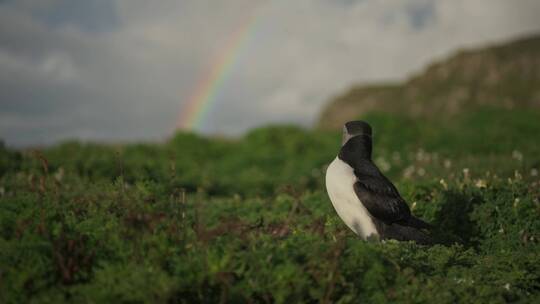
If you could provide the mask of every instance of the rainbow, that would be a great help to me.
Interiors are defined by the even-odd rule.
[[[219,52],[211,62],[190,96],[188,100],[184,103],[177,122],[177,128],[188,130],[192,130],[201,128],[207,114],[216,103],[218,99],[218,94],[223,88],[227,78],[231,73],[235,65],[238,61],[242,50],[248,43],[252,34],[256,31],[257,18],[255,18],[255,14],[251,14],[232,35],[225,47]]]

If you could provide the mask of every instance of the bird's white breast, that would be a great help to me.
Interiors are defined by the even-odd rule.
[[[349,165],[338,158],[336,158],[329,166],[326,173],[326,187],[331,201],[336,211],[345,224],[358,235],[365,239],[372,235],[378,236],[376,228],[368,212],[362,204],[354,191],[354,184],[356,180],[353,169]]]

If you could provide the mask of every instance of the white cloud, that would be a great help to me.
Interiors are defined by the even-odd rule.
[[[47,17],[51,7],[60,8],[66,0],[51,0],[46,3],[38,1],[8,1],[0,6],[0,136],[13,145],[48,143],[70,137],[106,140],[164,139],[175,125],[182,104],[188,97],[208,66],[223,50],[229,42],[231,34],[253,13],[257,18],[257,26],[244,48],[237,55],[236,64],[227,76],[215,107],[206,119],[203,131],[234,134],[254,126],[271,122],[294,122],[309,126],[327,100],[355,83],[403,79],[429,62],[447,55],[459,47],[483,45],[540,30],[540,2],[535,0],[512,1],[498,0],[482,0],[334,1],[326,0],[268,1],[258,0],[214,1],[206,0],[174,1],[118,0],[89,11],[98,20],[107,20],[108,28],[96,27],[89,18],[76,22],[80,15]],[[34,121],[33,126],[40,131],[26,127],[25,121]],[[109,19],[113,7],[115,20]]]

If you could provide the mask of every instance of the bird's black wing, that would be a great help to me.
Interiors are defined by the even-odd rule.
[[[407,222],[411,216],[410,209],[395,187],[379,170],[371,161],[366,161],[361,164],[361,171],[355,168],[354,172],[357,178],[354,188],[355,193],[361,202],[372,216],[388,224],[396,222]]]

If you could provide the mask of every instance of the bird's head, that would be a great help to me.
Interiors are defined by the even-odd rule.
[[[349,139],[353,137],[362,135],[370,137],[372,136],[372,129],[370,125],[366,122],[364,121],[350,121],[345,124],[343,128],[343,132],[342,145],[346,145],[345,144]]]
[[[339,158],[351,165],[358,161],[366,159],[371,159],[372,149],[372,128],[367,122],[361,121],[351,121],[344,124],[343,131],[342,148],[340,149]]]

